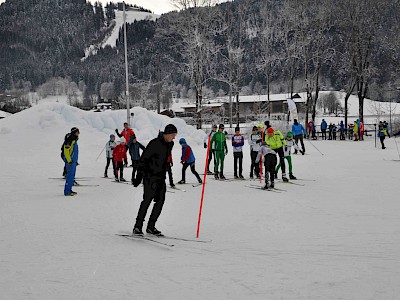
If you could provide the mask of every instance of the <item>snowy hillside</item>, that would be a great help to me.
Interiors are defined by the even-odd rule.
[[[173,248],[141,240],[130,240],[114,235],[131,231],[142,197],[143,189],[101,178],[105,164],[105,153],[95,160],[115,127],[121,129],[125,118],[125,111],[97,113],[81,111],[63,104],[42,104],[0,120],[0,258],[1,262],[0,287],[2,299],[161,299],[166,300],[199,299],[397,299],[400,292],[400,203],[398,199],[399,162],[390,160],[399,158],[394,138],[386,140],[387,150],[375,149],[372,136],[363,142],[343,141],[305,141],[307,155],[293,155],[294,173],[300,179],[293,184],[275,183],[281,191],[269,192],[247,186],[260,184],[256,181],[217,181],[207,176],[200,236],[206,243],[165,239],[161,241],[175,244]],[[201,190],[188,184],[180,187],[187,191],[168,190],[163,211],[157,225],[166,235],[191,239],[195,237]],[[165,118],[134,107],[133,126],[140,140],[149,140],[168,122],[177,124],[179,135],[188,139],[196,157],[196,168],[201,174],[204,169],[205,151],[201,142],[204,133],[188,127],[181,120]],[[59,150],[65,133],[73,126],[80,127],[78,181],[88,186],[73,187],[78,194],[73,198],[63,196],[64,181],[50,178],[61,176],[63,166]],[[180,146],[175,142],[173,171],[175,182],[181,179]],[[225,175],[233,178],[232,149],[228,141],[229,152],[225,162]],[[249,147],[246,140],[244,148],[244,177],[249,176]],[[194,183],[196,178],[187,170],[187,182]],[[130,180],[130,168],[125,168],[125,178]]]
[[[0,118],[5,118],[11,115],[11,114],[4,111],[0,110]]]
[[[95,55],[100,47],[104,48],[108,45],[112,47],[116,47],[116,42],[118,38],[119,31],[123,25],[123,11],[115,10],[115,25],[112,31],[100,45],[92,45],[85,50],[85,59],[90,55]],[[126,23],[134,23],[135,21],[146,20],[151,20],[155,21],[159,16],[151,13],[133,10],[127,10],[126,13]]]

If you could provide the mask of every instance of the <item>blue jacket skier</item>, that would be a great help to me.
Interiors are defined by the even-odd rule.
[[[75,179],[76,167],[78,162],[79,150],[77,142],[79,137],[80,132],[78,128],[75,127],[71,129],[71,133],[66,137],[64,144],[64,159],[67,172],[66,181],[64,189],[64,196],[75,196],[76,192],[72,191],[72,187]]]

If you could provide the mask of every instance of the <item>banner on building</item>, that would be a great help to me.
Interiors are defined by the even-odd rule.
[[[297,108],[295,103],[293,99],[287,99],[288,106],[288,110],[290,114],[290,120],[293,125],[294,119],[298,119]]]

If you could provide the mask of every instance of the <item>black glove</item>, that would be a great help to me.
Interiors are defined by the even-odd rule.
[[[229,154],[228,153],[228,149],[225,149],[225,155]]]
[[[117,128],[116,130],[115,128],[115,132],[118,134],[119,133]]]
[[[287,151],[287,146],[285,146],[284,150]]]
[[[139,186],[143,178],[143,174],[142,172],[138,172],[136,177],[133,181],[132,184],[133,182],[134,187],[135,187]]]
[[[207,144],[205,142],[204,144],[204,148],[206,149],[207,148]]]
[[[255,142],[257,143],[261,143],[262,141],[262,139],[259,139]]]

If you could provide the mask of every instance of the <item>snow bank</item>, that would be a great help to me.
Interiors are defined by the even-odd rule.
[[[37,131],[54,128],[65,127],[65,132],[68,132],[70,128],[75,126],[80,128],[81,132],[85,131],[90,132],[101,132],[107,135],[114,133],[115,129],[123,130],[123,124],[126,120],[126,110],[121,110],[100,112],[86,111],[60,103],[42,103],[38,105],[11,116],[6,119],[0,120],[0,134],[14,134],[23,131]],[[134,115],[131,119],[131,126],[135,132],[139,140],[145,143],[157,136],[159,131],[164,129],[167,124],[172,123],[178,128],[178,134],[177,138],[184,137],[188,140],[190,144],[202,144],[205,133],[204,132],[186,124],[184,120],[177,118],[171,118],[148,111],[140,107],[135,107],[130,110]]]

